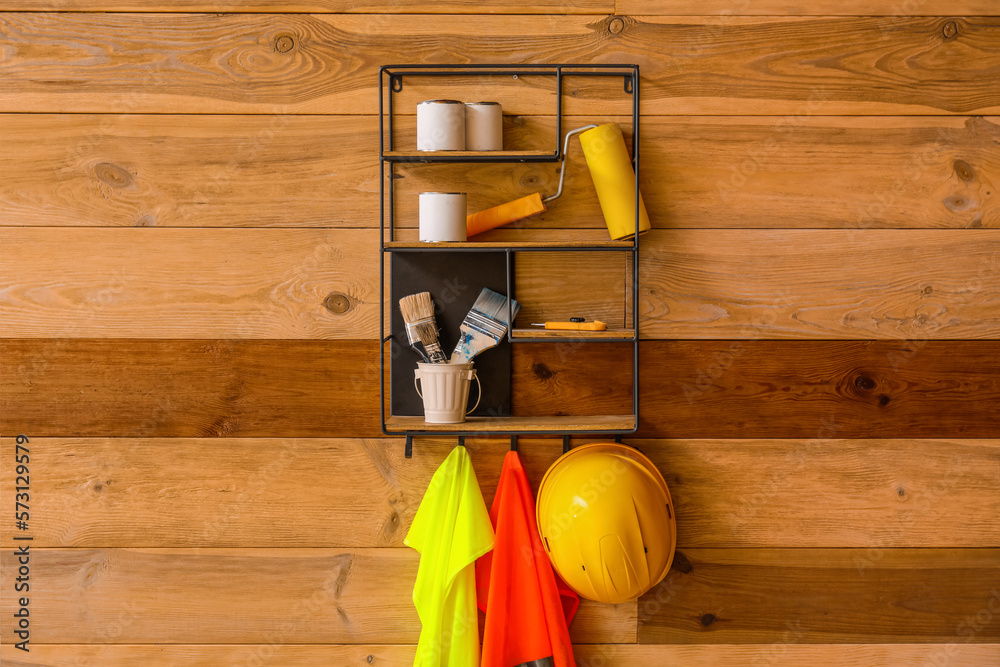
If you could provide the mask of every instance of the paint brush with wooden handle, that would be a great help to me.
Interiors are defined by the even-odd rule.
[[[406,331],[411,347],[418,352],[430,363],[448,363],[448,360],[440,346],[432,298],[428,291],[402,297],[399,302],[400,310],[404,319]],[[426,355],[417,347],[418,343],[426,350]]]
[[[461,334],[459,342],[451,356],[450,363],[467,363],[483,351],[497,346],[505,336],[510,323],[508,319],[507,297],[485,287],[461,324]],[[511,321],[520,310],[520,304],[511,298]]]

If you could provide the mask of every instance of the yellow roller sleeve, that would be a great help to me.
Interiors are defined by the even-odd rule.
[[[579,137],[611,238],[616,241],[629,238],[635,234],[635,176],[621,130],[616,123],[608,123],[581,133]],[[650,223],[645,206],[640,195],[639,228],[640,233],[650,230]]]
[[[472,236],[545,211],[546,207],[542,200],[540,193],[535,193],[525,197],[467,216],[467,235]]]

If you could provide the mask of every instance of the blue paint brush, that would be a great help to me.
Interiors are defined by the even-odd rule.
[[[467,363],[483,351],[497,346],[505,336],[509,325],[508,318],[507,297],[485,287],[461,324],[461,337],[450,359],[450,363]],[[520,306],[516,300],[511,300],[511,318],[516,317]]]

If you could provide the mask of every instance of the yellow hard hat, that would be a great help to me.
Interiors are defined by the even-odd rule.
[[[676,543],[676,525],[669,491],[663,477],[649,459],[633,448],[618,442],[584,444],[564,454],[547,470],[539,488],[536,512],[539,532],[554,568],[569,586],[583,598],[608,603],[619,603],[639,597],[662,580],[670,568]]]

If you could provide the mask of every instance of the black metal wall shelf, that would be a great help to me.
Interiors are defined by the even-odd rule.
[[[420,415],[393,415],[391,405],[387,415],[386,398],[408,389],[403,382],[386,387],[386,372],[391,370],[400,349],[408,350],[405,334],[386,329],[386,303],[379,309],[382,349],[380,356],[380,404],[382,433],[406,436],[409,457],[414,436],[511,436],[513,443],[518,435],[562,435],[608,435],[619,439],[622,435],[636,432],[638,424],[638,265],[639,234],[626,241],[600,240],[591,241],[568,238],[573,230],[566,230],[567,239],[552,238],[563,230],[549,229],[543,238],[531,238],[530,230],[522,230],[526,238],[512,241],[473,241],[462,243],[428,243],[398,240],[395,216],[395,167],[402,164],[465,163],[550,163],[562,161],[564,79],[568,77],[621,77],[623,94],[631,98],[633,165],[636,175],[635,202],[635,229],[639,227],[639,67],[631,64],[471,65],[384,65],[379,71],[380,161],[380,258],[381,294],[387,298],[386,257],[399,254],[422,261],[433,267],[435,253],[504,253],[506,261],[506,278],[509,315],[514,294],[515,253],[523,252],[623,252],[631,254],[632,326],[618,327],[605,332],[557,332],[509,328],[505,344],[534,343],[589,343],[606,342],[631,343],[633,348],[632,381],[632,410],[631,414],[592,416],[516,416],[490,411],[484,416],[470,416],[464,424],[427,424]],[[534,148],[525,150],[416,152],[413,146],[397,147],[394,135],[394,116],[399,112],[394,97],[403,91],[407,79],[419,77],[517,77],[528,76],[553,77],[555,98],[556,144],[551,150]],[[387,280],[394,285],[391,269]]]

